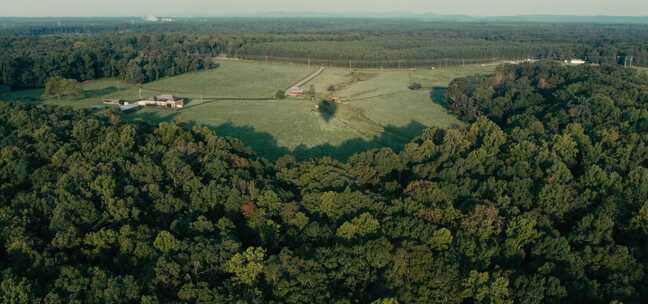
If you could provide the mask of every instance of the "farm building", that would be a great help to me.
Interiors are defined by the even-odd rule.
[[[342,98],[338,96],[332,96],[328,99],[330,99],[330,101],[337,103],[342,103]]]
[[[291,87],[286,94],[287,96],[296,97],[301,97],[305,96],[305,92],[303,88],[296,86],[292,87]]]
[[[104,104],[109,105],[123,105],[124,103],[124,101],[119,99],[104,99],[103,102]]]
[[[587,62],[581,59],[572,59],[570,60],[566,60],[565,63],[571,65],[581,65],[586,63]]]
[[[176,109],[183,108],[185,103],[184,99],[171,95],[161,95],[159,96],[155,96],[148,100],[140,100],[135,103],[141,106],[156,106],[169,108]]]

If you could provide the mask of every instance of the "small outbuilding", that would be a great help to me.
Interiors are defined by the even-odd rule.
[[[103,102],[104,104],[109,105],[123,105],[124,103],[124,101],[119,99],[104,99]]]
[[[565,63],[571,65],[581,65],[586,63],[586,61],[581,59],[572,59],[570,60],[566,60]]]
[[[296,86],[292,87],[291,87],[286,94],[287,96],[296,97],[301,97],[305,96],[305,92],[303,88]]]

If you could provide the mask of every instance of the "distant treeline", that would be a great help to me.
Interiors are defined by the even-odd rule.
[[[82,81],[105,77],[119,77],[128,81],[141,83],[179,74],[209,68],[211,64],[209,57],[225,54],[232,57],[263,60],[267,57],[284,61],[369,68],[394,67],[441,66],[529,58],[557,60],[579,58],[599,64],[648,66],[648,25],[519,23],[433,22],[387,19],[374,20],[352,19],[276,19],[260,18],[180,19],[175,22],[161,23],[147,23],[126,18],[118,19],[25,19],[5,18],[0,21],[0,84],[15,89],[42,87],[47,78],[57,75]]]

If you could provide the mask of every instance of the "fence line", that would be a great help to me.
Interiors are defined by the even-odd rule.
[[[517,57],[513,56],[509,57],[473,58],[447,58],[425,59],[391,59],[379,60],[349,59],[333,58],[329,59],[301,57],[288,57],[274,56],[252,55],[242,55],[238,58],[229,58],[229,60],[244,60],[285,63],[304,64],[308,64],[316,66],[337,67],[343,67],[351,69],[400,69],[439,68],[457,66],[481,64],[489,64],[518,63],[530,60],[538,60],[561,61],[564,59],[554,58],[524,57]],[[586,56],[585,60],[589,62],[597,64],[624,65],[624,57],[606,56]],[[644,62],[638,58],[634,58],[631,66],[646,66],[648,62]]]
[[[405,69],[428,68],[439,68],[447,66],[467,65],[476,64],[489,64],[507,61],[522,61],[528,58],[496,58],[498,57],[479,59],[460,59],[454,58],[432,59],[375,60],[343,59],[300,58],[290,57],[264,56],[256,55],[242,55],[239,60],[244,60],[303,64],[308,64],[316,66],[337,67],[344,67],[352,69]]]
[[[305,78],[292,85],[291,86],[288,90],[293,87],[300,87],[305,84],[309,82],[323,73],[325,69],[324,67],[320,67],[317,71],[309,75]]]

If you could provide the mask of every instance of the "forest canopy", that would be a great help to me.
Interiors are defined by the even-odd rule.
[[[648,76],[629,69],[591,66],[570,67],[554,64],[502,65],[494,74],[457,79],[448,87],[448,107],[467,123],[464,127],[427,129],[398,153],[386,148],[359,153],[344,163],[325,157],[299,162],[289,155],[273,163],[258,157],[237,140],[220,137],[204,127],[187,128],[166,122],[156,126],[124,122],[118,114],[49,106],[0,103],[0,300],[4,303],[531,303],[638,303],[647,298],[648,180]]]

